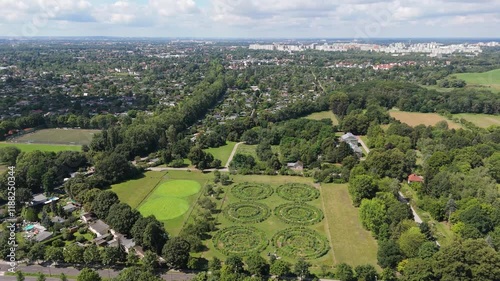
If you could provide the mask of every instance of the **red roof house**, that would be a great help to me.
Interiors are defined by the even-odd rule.
[[[419,176],[415,174],[412,174],[408,176],[408,184],[412,183],[413,182],[423,182],[423,177]]]

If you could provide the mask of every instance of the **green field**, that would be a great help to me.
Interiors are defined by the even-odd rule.
[[[414,127],[415,126],[422,124],[426,126],[432,126],[436,125],[439,121],[446,121],[449,129],[460,129],[461,125],[455,123],[436,113],[428,113],[412,112],[408,112],[396,110],[390,110],[389,112],[390,116],[402,122]]]
[[[488,128],[488,127],[496,125],[496,126],[500,126],[500,115],[477,114],[475,114],[465,113],[463,114],[458,114],[452,115],[456,118],[462,118],[474,124],[479,127],[484,128]]]
[[[231,176],[235,184],[225,188],[225,199],[222,206],[222,210],[231,203],[243,202],[235,196],[230,190],[237,184],[247,182],[255,183],[270,184],[275,190],[277,186],[286,183],[304,183],[313,186],[311,178],[279,176],[269,176],[253,175],[249,176],[237,175]],[[285,223],[273,214],[264,221],[259,223],[243,224],[246,226],[250,226],[262,231],[266,234],[266,238],[270,240],[276,232],[295,226]],[[277,206],[291,202],[279,197],[275,191],[271,196],[257,202],[268,206],[270,210],[274,210]],[[331,265],[335,262],[331,248],[328,253],[322,257],[309,260],[317,271],[321,264]],[[209,250],[203,253],[202,256],[209,259],[216,256],[222,259],[227,258],[220,251],[216,250],[212,240],[206,240],[206,245]],[[320,222],[306,227],[316,231],[329,240],[326,232],[327,228],[325,224],[326,218]],[[236,224],[220,213],[216,218],[220,224],[217,228],[222,229],[233,226]],[[307,204],[322,210],[322,201],[320,196],[320,198],[307,202]],[[267,253],[273,253],[277,250],[270,243],[262,253],[263,257],[267,258]],[[285,260],[294,263],[296,260],[285,256],[280,256]]]
[[[333,113],[332,111],[322,111],[324,112],[319,112],[313,113],[305,117],[307,119],[316,120],[329,119],[332,121],[333,125],[339,125],[338,119],[336,117]]]
[[[227,142],[227,145],[216,148],[210,148],[203,150],[206,152],[210,153],[215,157],[213,158],[217,159],[221,160],[223,166],[225,166],[235,145],[236,145],[236,142]]]
[[[99,132],[99,130],[73,129],[43,129],[16,138],[13,140],[17,143],[25,143],[48,144],[71,145],[89,145],[95,133]]]
[[[61,145],[39,144],[32,144],[22,143],[0,142],[0,148],[5,147],[14,146],[24,152],[29,152],[36,151],[36,150],[49,152],[70,151],[81,151],[81,146],[77,145]]]
[[[347,185],[343,184],[322,184],[321,190],[323,200],[325,207],[325,217],[327,218],[335,259],[337,263],[345,262],[353,266],[365,264],[370,264],[377,267],[377,241],[372,237],[371,233],[363,228],[359,219],[359,214],[358,209],[353,206],[347,189]]]
[[[458,79],[464,80],[467,84],[467,88],[468,87],[472,86],[485,88],[491,90],[495,92],[500,92],[500,69],[490,71],[481,73],[467,73],[453,74],[449,77],[455,77]]]
[[[152,214],[156,216],[159,221],[163,222],[168,233],[172,235],[177,235],[183,227],[185,221],[189,216],[192,208],[199,195],[199,191],[209,178],[214,176],[210,174],[204,174],[200,172],[177,171],[157,172],[150,171],[145,173],[144,177],[138,179],[132,180],[112,186],[112,190],[116,193],[121,201],[128,204],[132,207],[137,209],[145,216]]]

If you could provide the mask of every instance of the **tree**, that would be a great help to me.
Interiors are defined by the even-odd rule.
[[[131,229],[139,217],[140,215],[138,211],[131,208],[128,204],[122,203],[116,203],[109,208],[108,215],[106,221],[112,228],[120,233],[128,235]]]
[[[46,278],[44,274],[43,273],[39,273],[36,280],[39,281],[46,281]]]
[[[139,257],[138,257],[134,248],[130,248],[127,254],[126,263],[128,267],[135,265],[139,262]]]
[[[398,263],[404,258],[398,245],[395,241],[391,239],[385,240],[378,240],[378,250],[377,254],[378,264],[382,267],[387,268],[385,267],[395,268]]]
[[[61,281],[68,281],[68,279],[64,273],[61,273],[60,278]]]
[[[420,247],[426,240],[425,235],[421,233],[419,227],[413,227],[402,233],[398,241],[400,247],[403,253],[409,258],[416,257],[418,253]]]
[[[221,260],[216,257],[213,257],[212,260],[209,261],[208,266],[209,271],[213,272],[216,271],[220,270],[222,268],[222,264]]]
[[[16,271],[16,281],[24,281],[25,279],[25,278],[24,274],[20,271]]]
[[[294,272],[299,278],[303,279],[310,275],[309,268],[311,265],[302,258],[299,258],[294,266]]]
[[[83,259],[85,263],[85,264],[89,264],[91,265],[97,263],[99,263],[101,260],[101,255],[99,251],[99,250],[95,244],[93,244],[91,245],[86,247],[83,254]]]
[[[239,273],[243,271],[243,265],[244,265],[241,257],[236,255],[229,255],[225,262],[225,266],[227,266],[228,270],[235,273]]]
[[[68,263],[79,264],[83,262],[83,257],[84,249],[76,244],[71,244],[67,246],[66,246],[63,251],[64,261]]]
[[[189,258],[190,245],[187,241],[180,237],[175,237],[165,243],[162,253],[166,263],[169,267],[177,269],[181,269],[186,268],[187,263]]]
[[[267,275],[269,272],[269,265],[264,258],[262,258],[259,254],[255,253],[254,253],[249,256],[248,256],[246,260],[247,270],[250,274],[254,275],[261,276],[261,277]]]
[[[352,195],[353,203],[356,207],[360,205],[362,199],[370,199],[375,197],[378,188],[374,179],[372,176],[364,175],[358,175],[349,180],[349,193]]]
[[[147,250],[149,251],[146,251],[144,256],[142,260],[144,270],[148,272],[154,272],[154,271],[158,266],[158,256],[154,252]]]
[[[337,265],[335,269],[335,277],[340,280],[343,281],[353,281],[355,280],[353,270],[351,266],[345,263],[341,263]]]
[[[355,270],[358,281],[377,281],[377,277],[378,277],[376,269],[371,265],[367,264],[368,265],[362,265],[356,266]]]
[[[35,243],[30,249],[28,255],[30,262],[32,262],[45,259],[44,258],[45,252],[45,245],[41,243]]]
[[[77,281],[100,281],[102,280],[98,273],[92,269],[88,268],[84,268],[79,274],[77,278]]]
[[[113,266],[117,264],[120,261],[124,260],[125,256],[124,253],[120,247],[106,247],[101,253],[102,264],[109,266]]]
[[[427,242],[426,242],[421,245],[418,252],[418,257],[422,259],[427,259],[432,258],[432,257],[439,249],[436,244],[435,242],[429,242],[431,241]]]
[[[500,275],[500,255],[482,239],[480,240],[467,240],[463,241],[457,240],[447,246],[442,247],[440,251],[436,253],[433,257],[432,269],[438,279],[443,281],[462,280],[473,280],[496,281]]]
[[[119,202],[118,196],[113,191],[109,190],[105,190],[100,193],[92,204],[92,210],[98,217],[103,219],[107,217],[110,209],[112,205]]]
[[[0,149],[0,163],[4,163],[8,166],[15,166],[16,164],[16,160],[18,156],[21,152],[19,149],[13,146],[9,146]]]
[[[59,247],[49,246],[45,249],[45,253],[44,258],[46,261],[57,263],[58,263],[64,260],[64,258],[63,249]]]
[[[382,232],[387,231],[387,217],[385,204],[380,198],[375,198],[370,200],[366,199],[362,200],[359,212],[362,225],[367,229],[373,232],[375,237],[384,236],[387,234]]]
[[[152,272],[148,271],[144,271],[142,268],[138,267],[131,267],[123,270],[120,273],[117,277],[112,280],[115,281],[132,281],[130,280],[139,281],[162,281],[165,280],[157,276]]]
[[[428,260],[416,259],[409,259],[407,263],[404,268],[403,273],[401,280],[406,281],[432,281],[436,280],[432,268],[431,264]],[[460,279],[451,279],[448,281],[455,280],[462,280]],[[439,280],[441,279],[436,279]]]
[[[270,273],[277,276],[279,278],[287,275],[290,274],[291,268],[289,263],[285,261],[280,259],[281,260],[277,260],[272,263],[270,269]]]

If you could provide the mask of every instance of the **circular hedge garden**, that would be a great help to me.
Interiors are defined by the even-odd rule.
[[[277,248],[278,254],[292,258],[297,258],[301,257],[307,259],[311,259],[318,258],[326,254],[329,250],[329,244],[326,238],[325,238],[315,231],[304,227],[297,227],[295,228],[290,228],[282,230],[275,234],[273,238],[273,245]]]
[[[296,183],[288,183],[283,185],[282,185],[277,188],[277,194],[286,200],[293,201],[301,202],[306,201],[311,201],[318,198],[320,194],[319,190],[313,187],[306,184]]]
[[[304,203],[289,203],[283,204],[275,208],[274,212],[277,217],[286,223],[290,224],[303,225],[312,225],[321,222],[323,219],[323,212],[319,209],[315,207],[308,205]]]
[[[234,222],[243,223],[257,223],[261,222],[265,220],[269,217],[271,213],[269,208],[265,205],[261,203],[254,202],[248,201],[239,202],[230,204],[224,209],[223,213],[225,217]]]
[[[242,183],[233,187],[231,190],[234,196],[242,200],[261,200],[267,198],[272,195],[273,189],[270,185],[254,183]]]
[[[253,227],[237,226],[226,228],[219,231],[213,236],[212,240],[215,248],[225,255],[237,254],[238,255],[246,256],[252,253],[259,253],[267,247],[268,241],[264,232]]]

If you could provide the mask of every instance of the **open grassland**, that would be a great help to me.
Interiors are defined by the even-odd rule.
[[[305,117],[307,119],[316,120],[329,119],[332,121],[333,125],[339,125],[339,122],[335,115],[334,115],[332,111],[322,111],[324,112],[319,112],[313,113]]]
[[[333,247],[333,253],[337,263],[344,262],[353,266],[364,264],[371,264],[377,267],[377,241],[372,237],[371,233],[363,228],[359,219],[359,211],[353,206],[347,189],[347,185],[343,184],[322,184],[321,191],[325,206],[325,217],[328,221],[329,230]]]
[[[227,145],[216,148],[210,148],[203,150],[206,152],[210,153],[215,157],[213,158],[217,159],[221,160],[222,165],[225,166],[227,162],[233,149],[236,144],[236,142],[227,142]]]
[[[433,126],[437,123],[441,121],[447,121],[449,129],[458,129],[462,127],[460,125],[448,120],[442,116],[436,113],[429,113],[409,112],[392,110],[389,112],[390,116],[398,120],[411,126],[416,126],[422,124],[428,126]]]
[[[52,144],[75,145],[89,145],[95,133],[99,133],[99,130],[73,129],[58,129],[46,129],[40,130],[15,138],[13,141],[17,143],[24,143],[47,144]]]
[[[455,77],[458,79],[464,80],[467,84],[468,87],[472,86],[476,86],[483,87],[492,91],[496,92],[500,92],[500,69],[495,69],[497,70],[492,70],[487,72],[479,73],[468,73],[452,74],[451,77]]]
[[[477,114],[476,114],[465,113],[463,114],[458,114],[452,115],[457,118],[462,118],[474,124],[479,127],[484,128],[488,128],[488,127],[496,125],[496,126],[500,126],[500,115]]]
[[[144,177],[112,186],[112,190],[116,192],[121,201],[128,204],[137,209],[145,216],[151,215],[155,215],[157,219],[164,223],[168,233],[172,235],[177,235],[183,227],[185,221],[189,216],[202,188],[211,175],[195,171],[191,172],[185,171],[179,171],[157,172],[150,171],[145,173]]]
[[[77,145],[61,145],[39,144],[17,143],[5,142],[0,142],[0,148],[5,147],[13,146],[18,148],[19,149],[24,152],[30,152],[38,150],[41,151],[48,152],[71,151],[81,151],[81,146]]]

